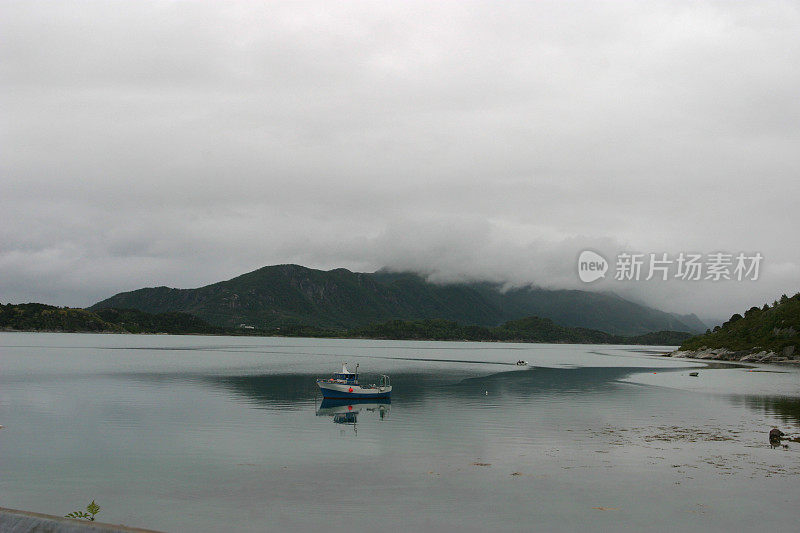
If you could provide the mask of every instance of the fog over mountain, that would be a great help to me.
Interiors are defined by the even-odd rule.
[[[52,2],[0,1],[0,303],[36,301],[83,307],[119,292],[147,286],[198,287],[269,265],[291,263],[325,269],[417,271],[438,282],[477,280],[546,287],[612,291],[666,311],[722,317],[800,290],[800,248],[797,243],[800,154],[800,6],[795,2],[268,2]],[[613,259],[624,252],[763,254],[758,281],[614,281]],[[582,249],[598,251],[613,264],[605,279],[587,285],[578,279],[576,261]]]

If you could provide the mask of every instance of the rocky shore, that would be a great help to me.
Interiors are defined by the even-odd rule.
[[[780,353],[776,353],[772,351],[766,351],[756,348],[745,350],[734,351],[723,348],[705,348],[697,350],[677,350],[664,355],[670,357],[715,360],[757,363],[763,363],[800,364],[800,352],[795,351],[795,346],[788,346]]]

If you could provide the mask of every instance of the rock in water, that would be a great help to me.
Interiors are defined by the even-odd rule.
[[[775,448],[780,445],[781,439],[785,434],[777,428],[773,427],[769,433],[769,441],[772,448]]]

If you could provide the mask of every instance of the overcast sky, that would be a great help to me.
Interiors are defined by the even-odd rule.
[[[197,287],[271,264],[297,263],[312,267],[371,271],[383,267],[421,271],[437,281],[487,279],[506,283],[616,291],[664,310],[720,317],[800,290],[800,5],[796,2],[252,2],[45,2],[0,0],[0,301],[85,306],[118,292],[148,286]],[[759,281],[623,283],[608,279],[585,285],[577,279],[576,257],[586,247],[603,253],[613,264],[616,253],[759,252],[764,256]]]

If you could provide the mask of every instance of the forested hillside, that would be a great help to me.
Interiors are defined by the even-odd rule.
[[[663,330],[699,332],[705,329],[694,315],[680,317],[629,301],[613,294],[574,290],[548,290],[532,287],[504,290],[500,285],[485,283],[433,284],[416,274],[379,271],[374,273],[355,273],[345,269],[322,271],[295,265],[279,265],[262,268],[226,281],[194,289],[146,288],[118,294],[91,306],[90,311],[108,307],[140,310],[151,313],[178,312],[190,313],[216,326],[233,327],[243,324],[266,330],[277,328],[298,327],[328,328],[343,330],[391,320],[445,319],[465,324],[489,327],[530,316],[548,318],[563,326],[593,329],[617,335],[636,335]]]

